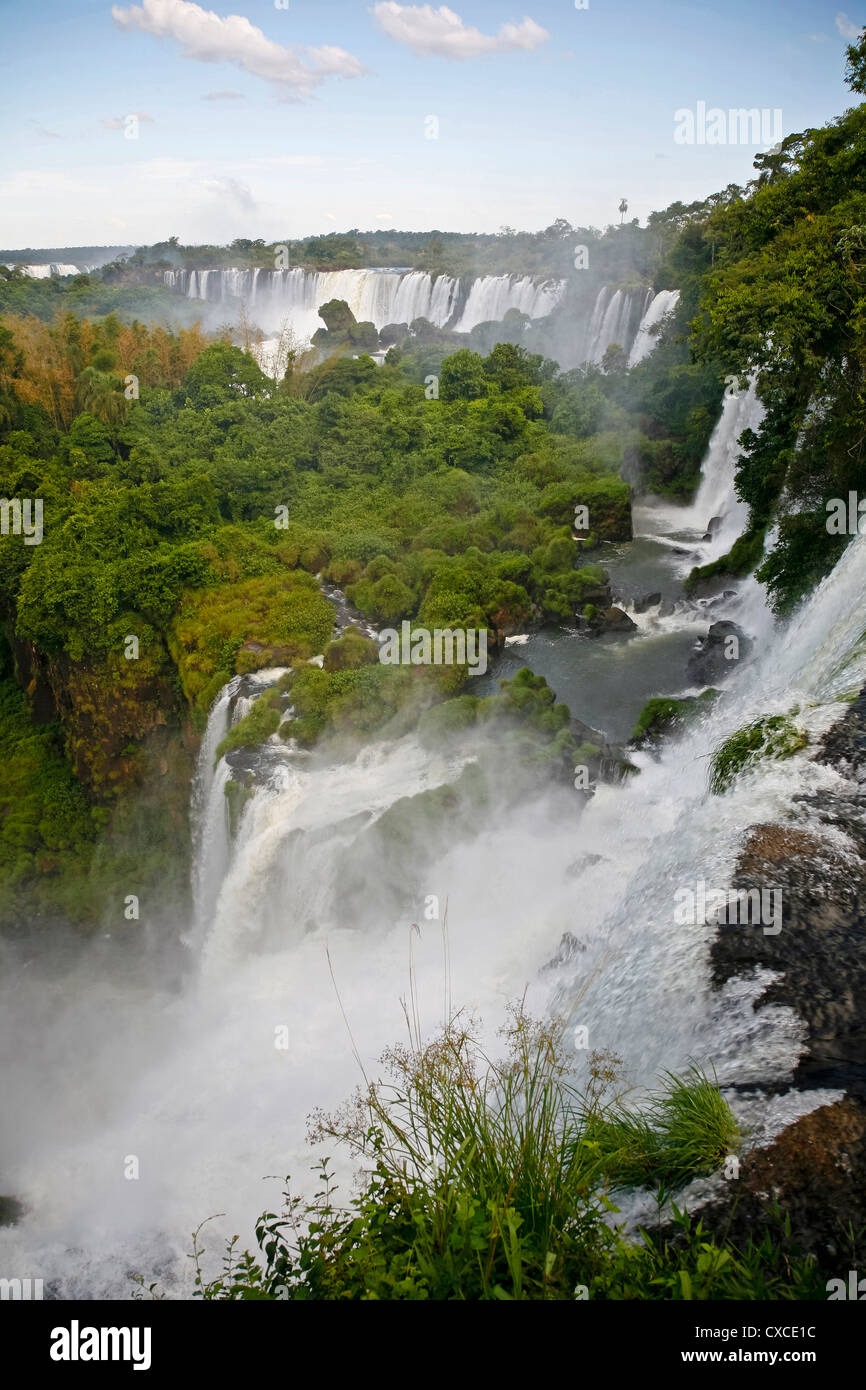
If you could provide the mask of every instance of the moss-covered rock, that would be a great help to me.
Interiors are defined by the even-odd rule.
[[[681,698],[658,697],[650,699],[641,711],[630,741],[635,747],[654,742],[682,727],[715,701],[720,693],[713,688],[709,688],[696,698],[692,696]]]
[[[229,818],[229,827],[232,838],[236,837],[242,815],[247,804],[252,798],[254,794],[254,789],[249,779],[243,782],[230,778],[225,785],[224,792],[227,802]]]
[[[218,745],[216,752],[217,761],[227,753],[238,748],[255,746],[264,742],[279,728],[282,716],[282,698],[280,692],[274,690],[262,695],[257,699],[248,713],[232,727]]]
[[[808,744],[808,735],[793,723],[792,719],[782,715],[773,715],[756,720],[726,739],[714,753],[710,767],[709,782],[711,791],[716,794],[724,793],[743,771],[761,759],[783,759],[791,756]]]

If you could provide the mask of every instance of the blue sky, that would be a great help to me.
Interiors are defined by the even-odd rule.
[[[351,227],[496,231],[502,224],[537,230],[559,216],[597,227],[616,220],[621,196],[639,219],[675,199],[691,200],[749,177],[756,146],[737,144],[676,144],[674,112],[698,106],[780,108],[785,132],[826,122],[852,101],[842,78],[845,44],[866,19],[866,12],[816,0],[733,0],[686,4],[676,0],[589,0],[585,10],[568,0],[455,0],[450,6],[323,0],[231,0],[195,5],[183,0],[0,0],[5,49],[0,65],[0,245],[7,247],[150,242],[176,233],[184,241],[224,242],[236,236],[280,238]],[[137,113],[137,139],[124,132]]]

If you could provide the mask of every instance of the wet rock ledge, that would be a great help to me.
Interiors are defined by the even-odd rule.
[[[842,830],[856,848],[856,854],[835,852],[827,841],[790,824],[754,826],[740,851],[734,887],[782,890],[784,923],[778,935],[765,935],[755,928],[721,927],[711,950],[712,981],[717,988],[731,978],[770,968],[781,976],[765,990],[755,1007],[784,1003],[794,1009],[805,1023],[807,1042],[792,1081],[798,1091],[827,1087],[845,1092],[845,1099],[810,1113],[786,1128],[771,1145],[745,1156],[740,1181],[729,1183],[730,1194],[704,1213],[708,1224],[725,1226],[736,1237],[759,1236],[775,1200],[791,1222],[793,1241],[832,1269],[848,1246],[847,1230],[866,1227],[866,686],[842,718],[824,737],[816,760],[836,768],[847,779],[839,793],[806,794],[794,799],[794,816],[799,802],[827,826]]]

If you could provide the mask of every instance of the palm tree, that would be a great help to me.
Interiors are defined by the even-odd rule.
[[[126,414],[126,404],[121,381],[111,373],[102,371],[93,366],[87,366],[80,375],[76,383],[77,402],[79,409],[93,415],[109,428],[113,436]]]

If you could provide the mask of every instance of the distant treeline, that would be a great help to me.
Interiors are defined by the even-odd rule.
[[[21,262],[27,264],[47,264],[52,262],[68,264],[94,263],[105,264],[122,256],[131,255],[135,249],[132,245],[82,246],[69,247],[0,249],[0,262]]]

